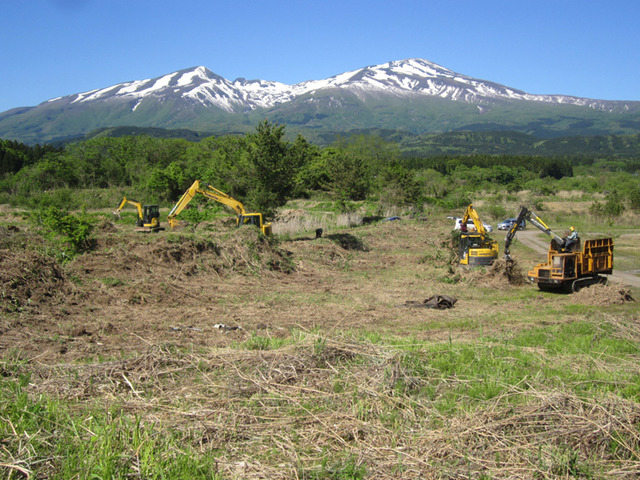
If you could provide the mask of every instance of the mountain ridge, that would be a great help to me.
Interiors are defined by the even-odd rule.
[[[415,134],[393,130],[370,129],[350,132],[352,136],[376,136],[384,141],[397,144],[403,157],[415,157],[483,155],[505,155],[561,157],[599,158],[603,156],[610,159],[621,158],[638,158],[640,154],[640,134],[619,136],[563,137],[543,139],[524,133],[512,131],[455,131],[439,134],[435,133]],[[167,139],[181,139],[193,142],[197,142],[211,135],[206,132],[202,133],[181,129],[172,130],[153,128],[124,126],[99,129],[81,137],[71,138],[54,145],[62,146],[68,143],[82,142],[101,137],[146,136]],[[336,142],[342,137],[337,134],[329,134],[322,143],[326,145]]]
[[[230,81],[203,66],[191,67],[150,79],[123,82],[108,87],[51,99],[42,103],[49,103],[72,98],[71,103],[93,101],[117,96],[139,98],[158,92],[165,95],[169,89],[200,102],[206,106],[216,106],[229,111],[229,100],[250,108],[269,108],[306,94],[329,88],[345,88],[365,94],[375,89],[398,94],[413,93],[472,103],[481,103],[490,99],[528,100],[548,103],[569,104],[604,109],[620,108],[627,109],[640,102],[617,100],[602,100],[566,95],[532,94],[486,80],[480,80],[464,75],[423,59],[408,59],[369,66],[335,75],[323,80],[310,80],[291,85],[275,81],[261,80],[248,80],[242,77]],[[108,95],[116,89],[116,94]],[[218,98],[218,93],[225,93]]]
[[[192,67],[149,79],[131,81],[48,100],[34,107],[20,107],[0,113],[0,137],[32,142],[85,134],[98,128],[127,125],[162,128],[185,128],[222,134],[232,131],[246,131],[265,117],[290,125],[299,133],[314,135],[322,131],[347,131],[364,128],[399,128],[418,133],[491,127],[547,136],[582,134],[628,134],[640,131],[640,102],[591,99],[566,95],[537,95],[489,81],[476,79],[423,59],[407,59],[369,66],[335,75],[326,79],[305,81],[294,85],[273,81],[240,78],[230,81],[203,66]]]

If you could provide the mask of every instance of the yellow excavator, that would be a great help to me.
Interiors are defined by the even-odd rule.
[[[459,264],[470,266],[490,265],[498,258],[498,242],[490,240],[487,236],[487,232],[477,213],[471,203],[467,208],[460,224],[461,230],[459,249]],[[475,228],[474,232],[468,231],[467,224],[469,219],[471,219]]]
[[[144,232],[156,232],[165,229],[161,227],[159,218],[160,216],[158,205],[143,205],[139,202],[129,199],[125,196],[117,209],[113,213],[116,217],[120,218],[120,212],[128,203],[137,209],[138,216],[135,231]]]
[[[271,223],[263,223],[263,218],[261,213],[247,213],[242,203],[223,192],[197,179],[182,196],[169,213],[167,219],[172,230],[181,223],[176,217],[189,203],[197,194],[202,195],[207,198],[221,203],[234,210],[237,214],[236,222],[237,226],[248,225],[253,225],[258,227],[264,235],[270,236],[272,232],[272,228]]]

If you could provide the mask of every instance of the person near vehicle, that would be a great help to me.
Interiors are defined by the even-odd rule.
[[[572,247],[578,243],[579,242],[579,238],[578,233],[575,227],[571,226],[569,230],[569,234],[565,237],[564,244],[564,249],[568,251],[572,250]]]

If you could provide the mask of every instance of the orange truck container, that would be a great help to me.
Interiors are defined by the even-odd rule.
[[[613,273],[613,250],[614,244],[612,238],[600,238],[602,239],[585,240],[582,251],[559,251],[555,246],[554,242],[550,243],[547,262],[536,265],[528,274],[529,280],[537,284],[540,290],[562,290],[575,292],[584,287],[598,283],[605,283],[608,278],[601,276]]]

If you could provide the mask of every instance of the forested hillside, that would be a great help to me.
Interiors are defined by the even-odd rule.
[[[308,142],[323,146],[331,145],[345,137],[376,137],[390,143],[397,144],[402,156],[472,155],[477,154],[502,155],[575,156],[591,157],[604,156],[615,158],[627,158],[640,157],[640,135],[599,135],[544,138],[516,131],[502,130],[491,130],[489,126],[477,131],[458,131],[442,133],[415,134],[405,130],[374,128],[317,134],[313,138],[303,135]],[[116,137],[145,135],[156,138],[173,139],[184,139],[192,142],[196,142],[214,135],[210,132],[198,132],[187,129],[169,129],[126,126],[97,129],[86,135],[53,144],[60,145],[102,137]],[[286,136],[290,141],[297,137],[288,123]]]
[[[614,144],[632,149],[638,138],[583,139],[582,143],[594,146],[593,155],[539,155],[534,144],[529,155],[479,153],[462,155],[454,153],[456,145],[477,140],[490,134],[462,133],[442,135],[439,141],[449,138],[450,154],[422,155],[406,150],[407,139],[391,140],[388,136],[363,134],[339,137],[329,146],[317,146],[301,136],[289,141],[284,126],[263,121],[251,134],[187,139],[179,138],[156,138],[149,135],[99,136],[60,147],[38,145],[31,147],[12,141],[0,141],[1,203],[34,207],[43,204],[56,204],[63,208],[112,207],[122,193],[170,207],[194,180],[200,179],[239,199],[248,207],[271,215],[291,198],[302,198],[321,193],[333,196],[345,210],[351,202],[368,199],[389,205],[408,205],[416,208],[429,203],[455,207],[468,203],[475,191],[513,192],[525,189],[549,194],[558,189],[581,190],[588,192],[614,192],[629,206],[637,204],[639,159],[632,156],[611,157],[597,154],[598,149]],[[522,143],[524,135],[506,136]]]

